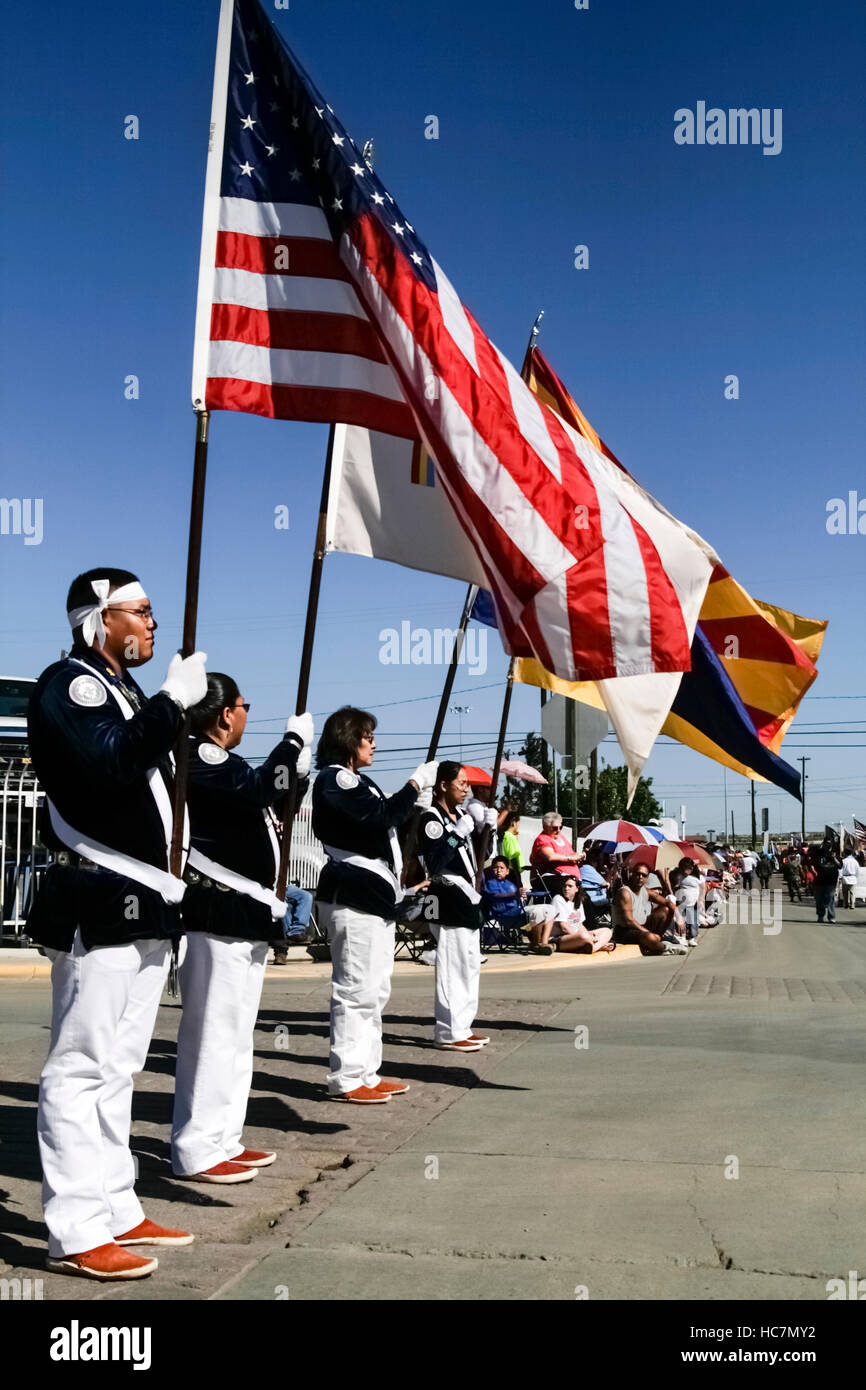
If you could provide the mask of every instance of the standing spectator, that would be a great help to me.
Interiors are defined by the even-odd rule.
[[[502,823],[501,844],[501,854],[505,859],[508,865],[509,876],[516,886],[521,887],[522,883],[521,875],[529,867],[523,856],[519,841],[520,818],[518,813],[510,810]]]
[[[827,922],[835,922],[835,899],[841,864],[840,856],[836,851],[834,843],[826,838],[815,854],[815,902],[817,921],[822,923],[826,914]]]
[[[796,894],[796,900],[802,903],[802,869],[800,852],[793,847],[783,856],[782,865],[782,871],[784,879],[788,888],[790,900],[793,904]]]
[[[560,891],[562,878],[573,877],[580,883],[581,876],[579,866],[586,856],[577,853],[562,832],[562,816],[557,812],[548,812],[542,819],[542,830],[533,843],[530,855],[530,865],[545,887],[554,894]]]
[[[694,861],[688,858],[682,858],[678,867],[680,874],[675,891],[676,906],[685,923],[687,940],[690,946],[695,944],[699,934],[698,919],[698,905],[701,893],[701,885]]]
[[[772,871],[772,862],[768,854],[762,852],[758,858],[756,865],[756,872],[758,879],[761,893],[768,889],[770,879]]]
[[[751,891],[753,887],[753,877],[758,861],[757,856],[750,850],[746,850],[742,856],[742,886],[744,890]]]
[[[843,860],[841,867],[842,903],[844,907],[853,909],[855,905],[855,892],[860,866],[853,852],[849,852]]]

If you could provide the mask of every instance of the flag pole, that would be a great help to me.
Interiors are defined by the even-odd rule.
[[[491,784],[488,794],[488,807],[495,809],[495,799],[499,781],[500,765],[502,761],[514,681],[515,658],[511,657],[509,664],[506,685]],[[536,343],[542,318],[545,311],[541,310],[538,314],[531,329],[520,376],[528,383],[531,367],[531,355]],[[493,840],[494,833],[490,827],[485,827],[480,841],[476,882],[476,887],[480,889],[484,865]]]
[[[448,704],[452,691],[460,656],[464,645],[466,631],[474,603],[479,591],[479,585],[470,584],[467,590],[459,626],[455,639],[451,658],[445,680],[442,694],[427,752],[427,761],[434,761],[444,724]]]
[[[209,410],[199,408],[196,412],[196,434],[189,528],[183,634],[181,653],[185,658],[195,651],[205,488],[208,446]],[[183,838],[188,770],[188,715],[185,714],[175,747],[175,771],[173,795],[173,818],[169,865],[170,872],[177,877],[182,875]]]
[[[327,524],[336,428],[333,421],[330,426],[313,558],[311,569],[295,711],[299,715],[305,712],[308,700],[309,684],[324,559],[327,548]],[[298,779],[293,775],[282,808],[283,829],[281,839],[279,869],[274,892],[279,899],[283,899],[287,883],[294,821],[298,807],[297,801]]]

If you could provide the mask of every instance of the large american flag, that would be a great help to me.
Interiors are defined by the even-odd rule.
[[[510,361],[489,341],[416,231],[255,0],[222,0],[203,229],[193,383],[193,401],[210,409],[235,409],[286,419],[341,421],[421,440],[436,463],[437,477],[486,570],[505,647],[514,655],[535,657],[562,679],[596,679],[689,669],[691,635],[711,568],[706,552],[644,494],[630,493],[607,458],[531,393]]]

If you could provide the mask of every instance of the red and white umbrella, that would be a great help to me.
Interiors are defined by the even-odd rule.
[[[500,767],[501,774],[514,779],[547,786],[547,780],[534,768],[518,760],[501,760]]]
[[[624,820],[609,820],[592,825],[584,834],[585,843],[591,841],[608,853],[618,852],[618,846],[624,843],[631,843],[632,845],[657,844],[657,840],[650,832],[635,824]]]

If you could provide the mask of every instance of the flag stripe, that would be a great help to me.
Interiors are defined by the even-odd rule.
[[[293,348],[322,352],[334,351],[334,333],[332,316],[321,313],[263,310],[232,304],[216,303],[213,307],[211,336],[214,341],[225,340],[272,348]],[[380,343],[367,319],[345,315],[339,327],[339,340],[347,353],[379,361],[384,361]]]
[[[268,385],[233,377],[225,378],[211,377],[208,381],[206,404],[208,409],[222,409],[240,411],[278,419],[301,419],[312,422],[332,423],[337,412],[342,410],[363,427],[412,439],[417,434],[414,419],[405,404],[389,402],[373,394],[345,389],[316,389],[275,384]]]
[[[319,207],[302,204],[261,202],[252,199],[224,197],[220,199],[218,230],[262,237],[281,237],[320,238],[331,243],[332,239],[327,220]]]
[[[302,276],[336,280],[347,278],[345,270],[340,263],[333,243],[311,238],[291,238],[284,236],[263,237],[249,236],[233,232],[219,231],[217,237],[216,268],[232,268],[260,274],[271,274],[286,277]]]
[[[353,286],[343,281],[302,277],[292,278],[276,275],[263,275],[237,269],[220,268],[216,271],[214,283],[214,302],[239,305],[258,310],[297,310],[327,314],[344,314],[367,319]]]

